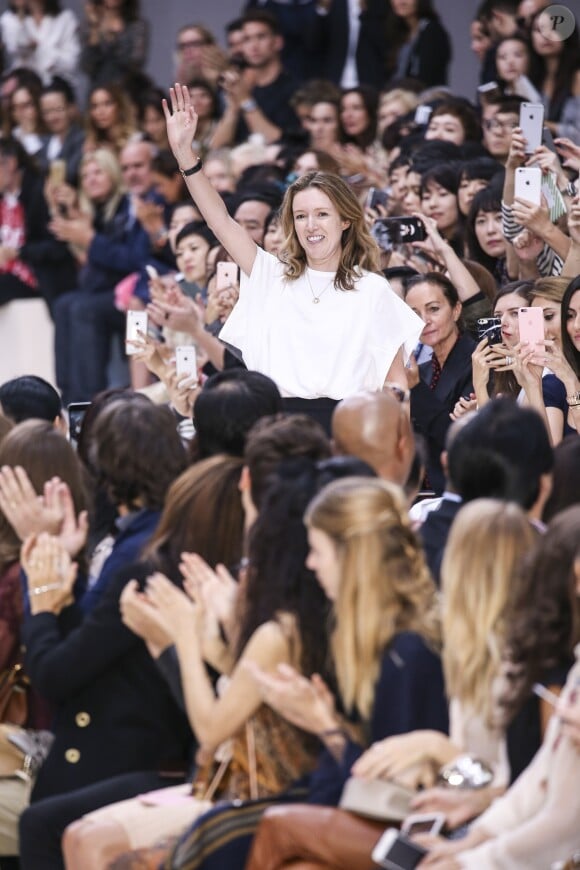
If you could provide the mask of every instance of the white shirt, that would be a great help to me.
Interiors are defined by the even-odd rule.
[[[338,400],[362,390],[381,390],[397,351],[403,346],[407,357],[412,351],[424,326],[423,322],[394,292],[382,276],[363,271],[354,291],[334,290],[334,273],[311,270],[294,281],[285,280],[282,263],[274,256],[258,249],[251,276],[242,273],[239,299],[220,333],[220,338],[240,349],[247,367],[267,375],[276,382],[283,396],[309,399],[326,397]],[[314,305],[314,295],[320,302]]]
[[[1,18],[2,36],[12,68],[19,65],[34,69],[46,85],[56,75],[62,76],[74,85],[77,77],[80,52],[79,30],[77,17],[71,10],[65,9],[55,16],[44,15],[39,26],[31,15],[21,19],[13,14],[5,13]]]

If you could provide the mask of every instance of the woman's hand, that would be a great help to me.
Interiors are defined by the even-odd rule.
[[[41,533],[58,534],[61,528],[64,516],[62,504],[59,496],[60,478],[54,477],[45,483],[42,496],[36,494],[26,470],[19,466],[4,466],[0,471],[0,508],[22,542],[28,536]]]
[[[246,662],[245,667],[249,669],[259,686],[263,700],[277,712],[293,724],[306,731],[320,735],[325,731],[337,729],[338,721],[335,711],[334,697],[320,676],[315,674],[310,680],[286,664],[279,664],[275,674],[267,673],[254,663]]]
[[[563,158],[563,166],[574,170],[580,173],[580,145],[576,144],[566,137],[559,137],[554,140],[554,143],[558,151]]]
[[[148,370],[162,380],[167,376],[170,369],[170,361],[174,354],[174,352],[172,348],[148,335],[138,331],[139,338],[130,342],[133,348],[132,359],[144,362]]]
[[[471,393],[469,397],[460,397],[456,403],[453,410],[449,415],[451,420],[456,421],[466,414],[477,410],[478,406],[477,398],[474,393]]]
[[[21,565],[27,576],[30,609],[33,615],[43,612],[58,614],[64,606],[72,601],[72,591],[77,573],[77,564],[71,561],[70,557],[56,537],[43,533],[38,536],[32,535],[26,539],[21,551]]]
[[[556,153],[543,144],[535,150],[526,162],[526,166],[539,166],[544,174],[552,172],[557,176],[558,184],[566,186],[568,182],[568,178]]]
[[[526,141],[521,128],[516,126],[512,132],[510,146],[506,163],[506,168],[513,170],[518,167],[524,165],[528,156],[525,151]]]
[[[162,651],[172,644],[172,636],[167,630],[164,622],[158,611],[140,590],[136,580],[130,580],[125,587],[120,598],[120,610],[123,623],[132,631],[144,640],[152,656],[156,659]]]
[[[162,103],[166,121],[168,140],[173,153],[181,169],[189,169],[193,164],[193,155],[192,146],[197,128],[198,116],[192,103],[188,88],[177,83],[170,90],[171,112],[165,98]]]
[[[542,201],[540,206],[520,198],[515,199],[512,206],[512,212],[514,220],[520,225],[526,228],[536,235],[542,238],[552,226],[546,201],[542,195]]]
[[[228,633],[231,627],[239,590],[239,585],[224,565],[217,565],[215,571],[197,554],[184,552],[181,556],[180,571],[184,580],[184,588],[192,600],[201,601],[207,613],[213,615],[218,624]]]
[[[193,375],[189,377],[185,377],[177,374],[175,367],[167,370],[162,379],[165,385],[169,395],[171,405],[182,417],[186,417],[191,419],[195,402],[201,390],[198,375]]]
[[[147,600],[155,609],[167,633],[176,644],[182,641],[200,640],[201,621],[203,617],[200,605],[195,603],[181,590],[172,583],[160,572],[156,572],[147,579],[145,593]]]
[[[576,690],[571,693],[566,692],[561,698],[556,708],[556,713],[561,719],[561,733],[571,740],[580,753],[580,693]]]
[[[369,779],[398,779],[411,768],[425,764],[439,766],[458,754],[456,749],[444,734],[428,730],[418,730],[407,734],[387,738],[372,745],[355,763],[352,768],[353,775]]]
[[[542,368],[547,367],[567,386],[567,392],[571,393],[577,392],[580,387],[577,376],[566,359],[559,344],[550,339],[544,339],[541,343],[543,346],[543,351],[536,345],[529,359],[531,363]]]
[[[418,793],[411,802],[411,808],[413,812],[425,814],[438,813],[444,814],[446,827],[453,830],[475,818],[487,809],[491,802],[497,795],[497,789],[457,789],[438,786],[426,789]]]

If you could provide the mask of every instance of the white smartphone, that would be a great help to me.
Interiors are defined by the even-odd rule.
[[[542,170],[538,167],[517,167],[515,174],[515,197],[525,200],[539,206],[541,202]]]
[[[414,870],[427,853],[425,849],[412,841],[404,834],[395,828],[389,828],[383,834],[375,846],[371,856],[373,861],[387,870]]]
[[[419,833],[424,833],[436,835],[440,832],[444,825],[446,816],[442,813],[430,813],[420,814],[410,814],[404,821],[401,827],[401,831],[408,836],[412,836]]]
[[[146,336],[148,327],[148,316],[146,311],[137,311],[127,310],[125,345],[125,351],[127,355],[136,354],[139,350],[129,343],[136,340],[140,340],[139,332]]]
[[[533,103],[523,102],[520,107],[520,112],[519,125],[526,140],[525,153],[531,153],[542,144],[542,135],[544,119],[544,107],[542,103]]]
[[[197,376],[197,366],[196,349],[194,345],[188,346],[179,346],[175,348],[176,371],[178,376],[182,376],[187,378],[193,376]]]
[[[158,278],[159,276],[157,269],[153,266],[149,264],[145,265],[145,270],[150,280],[154,280]]]
[[[220,261],[216,263],[216,290],[222,290],[236,284],[238,280],[238,269],[237,264],[227,261]]]
[[[526,342],[531,346],[535,345],[537,351],[543,351],[544,329],[544,319],[543,308],[536,306],[530,307],[523,307],[518,310],[519,336],[520,342]]]
[[[414,123],[418,125],[428,125],[433,109],[430,105],[419,105],[416,109],[414,117]]]

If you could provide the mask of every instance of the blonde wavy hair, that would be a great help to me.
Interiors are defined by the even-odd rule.
[[[111,193],[107,199],[103,212],[104,221],[109,221],[115,214],[124,192],[122,174],[119,160],[111,150],[106,148],[102,148],[86,153],[82,158],[79,169],[80,186],[79,199],[79,207],[82,212],[94,219],[96,214],[96,206],[86,195],[83,190],[82,181],[83,169],[90,163],[96,163],[103,172],[110,178],[112,187]]]
[[[400,631],[418,632],[434,648],[440,645],[440,628],[435,587],[427,568],[420,543],[409,522],[403,492],[396,486],[376,478],[353,478],[339,480],[325,487],[310,504],[305,515],[306,525],[326,533],[336,545],[340,562],[340,580],[335,605],[335,624],[331,644],[338,682],[345,709],[358,711],[366,721],[371,716],[376,686],[385,649]]]
[[[355,194],[345,181],[336,174],[318,171],[313,171],[301,176],[287,189],[281,209],[281,223],[285,238],[281,259],[285,264],[285,274],[288,280],[295,280],[304,274],[307,264],[305,252],[299,242],[294,226],[293,203],[296,194],[310,188],[318,189],[327,195],[337,210],[342,221],[349,221],[350,225],[342,233],[342,252],[334,283],[336,290],[353,290],[361,269],[380,274],[380,254],[378,246],[367,228],[362,208]]]
[[[549,276],[538,279],[534,282],[532,293],[532,301],[536,296],[541,296],[556,304],[558,307],[561,303],[570,280],[569,278],[565,278],[553,276]]]
[[[523,510],[516,504],[490,499],[479,499],[464,505],[454,521],[445,550],[442,566],[443,665],[448,696],[454,698],[484,716],[489,726],[496,723],[497,708],[493,684],[501,676],[502,665],[506,660],[506,617],[517,590],[519,573],[524,558],[534,545],[536,535]]]

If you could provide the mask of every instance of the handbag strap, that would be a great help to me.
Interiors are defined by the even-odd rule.
[[[245,725],[247,749],[250,796],[255,801],[259,796],[256,749],[254,723],[252,718]]]

